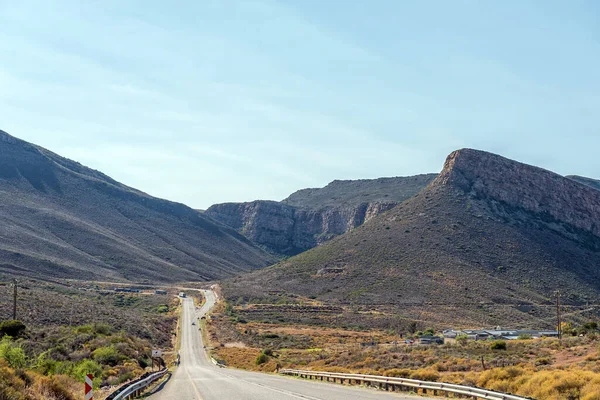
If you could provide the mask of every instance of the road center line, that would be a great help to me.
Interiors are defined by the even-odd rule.
[[[235,380],[244,382],[248,384],[260,387],[279,393],[284,394],[301,399],[312,400],[324,400],[319,398],[318,398],[297,393],[281,389],[274,388],[270,386],[264,384],[248,381],[244,379],[240,379],[239,377],[232,376],[222,372],[218,372],[227,377]]]

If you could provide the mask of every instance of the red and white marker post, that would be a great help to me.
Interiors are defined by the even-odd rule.
[[[93,400],[93,375],[91,374],[87,374],[85,378],[85,400]]]

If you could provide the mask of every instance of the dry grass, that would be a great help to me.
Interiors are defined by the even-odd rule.
[[[276,367],[306,369],[334,372],[349,372],[402,377],[417,379],[455,383],[481,387],[546,400],[599,400],[600,370],[598,363],[600,344],[596,336],[565,338],[562,348],[555,339],[508,341],[506,350],[492,351],[489,342],[470,342],[465,345],[451,344],[436,346],[395,345],[390,343],[400,338],[390,332],[381,330],[357,331],[306,325],[294,325],[252,322],[240,324],[234,311],[228,314],[221,303],[212,315],[208,328],[214,349],[215,357],[223,360],[230,366],[256,371],[273,372]],[[257,366],[255,360],[263,352],[269,352],[268,362]],[[248,348],[231,348],[228,343],[245,343]],[[380,344],[374,347],[360,345],[368,341],[374,341]]]

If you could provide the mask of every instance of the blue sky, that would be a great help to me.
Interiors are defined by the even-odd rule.
[[[483,149],[566,174],[574,173],[600,178],[600,4],[595,1],[470,1],[338,0],[238,1],[216,0],[182,1],[22,1],[0,0],[0,129],[102,171],[124,183],[158,196],[201,208],[217,202],[283,198],[299,188],[323,186],[332,180],[397,176],[439,171],[448,152],[464,147]]]

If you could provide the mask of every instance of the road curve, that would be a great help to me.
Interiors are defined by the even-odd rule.
[[[215,366],[204,349],[197,318],[204,316],[214,305],[216,301],[214,291],[204,291],[206,302],[200,310],[196,311],[192,299],[183,299],[181,343],[181,363],[169,381],[162,390],[148,397],[153,400],[312,400],[345,400],[352,399],[376,400],[425,399],[420,397],[380,392],[374,390],[310,381],[304,381],[292,378],[232,369],[222,369]]]

